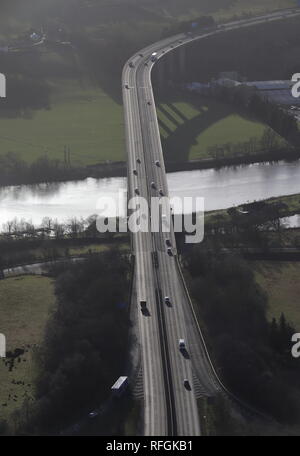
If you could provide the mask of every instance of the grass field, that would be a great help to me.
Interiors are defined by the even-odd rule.
[[[17,348],[26,349],[25,353],[15,360],[13,369],[9,372],[9,366],[7,362],[10,358],[0,359],[0,377],[1,381],[0,396],[0,419],[9,419],[12,412],[20,407],[26,398],[30,401],[34,399],[34,382],[37,371],[33,355],[35,346],[39,345],[42,341],[44,333],[45,325],[51,311],[55,306],[55,299],[52,279],[36,276],[24,276],[24,277],[5,279],[0,282],[0,332],[6,335],[7,351],[13,351]],[[14,382],[21,382],[19,385]]]
[[[278,319],[283,311],[288,321],[294,326],[296,331],[300,331],[300,303],[299,299],[300,293],[300,283],[299,279],[300,275],[300,262],[260,261],[250,262],[251,267],[253,267],[255,272],[256,280],[267,293],[269,298],[269,303],[268,316],[270,320],[274,317]]]
[[[93,86],[88,79],[83,83],[74,79],[67,80],[61,79],[52,79],[48,81],[51,87],[51,108],[47,110],[39,110],[32,113],[32,118],[0,118],[0,153],[14,152],[26,161],[31,162],[45,154],[50,158],[64,160],[64,146],[70,147],[72,164],[77,165],[95,164],[105,160],[125,160],[123,137],[123,116],[122,107],[98,87]]]
[[[36,158],[46,155],[50,158],[64,159],[64,147],[69,146],[73,165],[89,165],[108,160],[116,161],[127,159],[124,150],[123,110],[119,103],[98,85],[93,84],[86,68],[80,78],[69,76],[69,78],[53,76],[60,73],[66,63],[53,51],[45,53],[41,59],[41,65],[46,73],[45,78],[51,87],[50,110],[35,110],[28,115],[16,118],[2,117],[0,121],[0,154],[14,152],[28,162],[33,162]],[[100,27],[101,40],[105,40],[106,34],[119,33],[118,29],[124,26],[133,41],[138,39],[137,30],[130,25],[133,12],[136,7],[136,21],[146,29],[152,30],[155,37],[159,35],[157,28],[158,21],[164,26],[175,18],[192,17],[201,14],[213,14],[217,17],[228,16],[251,10],[275,9],[279,7],[293,6],[294,2],[290,0],[265,0],[248,2],[241,0],[234,2],[219,0],[190,0],[183,4],[181,0],[165,1],[164,5],[143,3],[135,7],[131,5],[130,12],[120,14],[119,2],[112,2],[111,5],[90,1],[87,8],[77,9],[75,15],[66,13],[74,13],[71,2],[63,10],[52,11],[51,0],[44,0],[37,5],[33,0],[27,0],[26,5],[20,0],[15,0],[0,6],[0,41],[4,43],[10,39],[26,32],[30,26],[40,26],[51,11],[59,17],[62,13],[62,23],[66,20],[68,30],[78,30],[78,20],[82,20],[81,28],[88,32],[89,27]],[[178,103],[173,104],[188,120],[179,116],[178,120],[173,112],[168,116],[169,106],[160,106],[167,111],[160,114],[163,137],[168,137],[165,154],[172,155],[172,160],[199,158],[206,156],[207,147],[229,141],[241,141],[253,136],[260,136],[264,127],[260,124],[244,118],[224,106],[204,106],[199,110],[194,110],[186,103]],[[186,144],[179,150],[176,146],[181,135]],[[106,29],[101,21],[108,22]],[[75,75],[79,68],[74,68]]]
[[[158,105],[158,115],[161,134],[166,158],[171,161],[181,161],[211,157],[208,153],[209,147],[223,145],[227,143],[236,143],[245,142],[254,137],[260,139],[266,127],[264,124],[244,116],[236,112],[229,106],[220,102],[206,99],[203,98],[201,102],[192,105],[191,103],[183,101],[171,101],[167,103],[162,103]]]

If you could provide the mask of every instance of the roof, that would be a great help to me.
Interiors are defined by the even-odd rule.
[[[111,389],[116,390],[114,389],[118,389],[127,381],[128,377],[126,376],[120,376],[118,379],[111,388]]]

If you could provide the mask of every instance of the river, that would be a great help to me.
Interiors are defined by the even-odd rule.
[[[167,174],[170,196],[188,196],[204,198],[205,210],[223,209],[243,203],[276,196],[300,193],[300,160],[287,163],[282,161],[275,163],[260,163],[248,165],[215,169],[186,171]],[[73,217],[87,217],[98,212],[99,197],[108,196],[117,199],[119,190],[123,196],[122,206],[126,204],[126,178],[105,178],[99,179],[89,178],[81,181],[73,181],[61,183],[5,187],[0,190],[0,229],[9,220],[16,218],[30,220],[35,224],[39,224],[44,217],[50,217],[59,221],[65,221]],[[105,215],[111,215],[111,206]]]

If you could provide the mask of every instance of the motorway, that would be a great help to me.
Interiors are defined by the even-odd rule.
[[[144,434],[152,436],[158,435],[183,436],[201,435],[201,431],[197,401],[199,395],[211,396],[225,390],[212,365],[181,273],[176,251],[175,237],[171,226],[170,233],[158,232],[138,232],[132,235],[132,249],[135,259],[133,305],[136,309],[143,372],[144,408]],[[124,66],[122,78],[126,139],[126,145],[128,156],[128,200],[136,195],[136,191],[150,203],[151,197],[157,196],[160,188],[163,192],[164,196],[168,196],[167,182],[151,80],[151,70],[155,62],[150,61],[151,53],[156,52],[159,59],[176,48],[189,42],[232,30],[293,16],[300,14],[300,10],[296,9],[264,15],[256,18],[227,23],[195,37],[188,37],[183,34],[171,37],[149,46],[133,56]],[[180,352],[178,342],[182,338],[186,340],[188,354]],[[166,239],[171,240],[173,255],[167,254]],[[147,303],[147,312],[141,312],[140,303],[144,299]],[[183,379],[189,379],[191,389],[184,388]],[[165,303],[164,296],[170,297],[171,305]],[[156,188],[152,188],[151,182],[155,182]],[[159,161],[160,166],[155,165],[155,161]]]

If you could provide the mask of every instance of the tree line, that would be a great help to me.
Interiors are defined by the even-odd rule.
[[[266,315],[268,304],[268,297],[255,281],[254,273],[242,259],[231,254],[220,255],[217,248],[215,252],[205,251],[200,245],[189,250],[184,256],[184,264],[188,269],[192,279],[192,293],[198,305],[198,311],[204,323],[215,358],[222,374],[222,378],[230,389],[253,406],[283,423],[291,425],[300,423],[300,390],[299,385],[300,363],[295,361],[291,355],[291,336],[295,331],[282,314],[280,320],[269,322]]]
[[[99,256],[92,256],[85,262],[55,269],[55,291],[57,299],[57,308],[48,323],[43,345],[36,351],[36,358],[39,368],[39,373],[36,385],[36,400],[32,403],[25,402],[22,409],[16,413],[17,433],[40,435],[59,433],[63,428],[81,419],[107,399],[110,394],[110,388],[116,379],[124,373],[127,351],[129,322],[128,318],[129,264],[126,258],[116,249],[112,249]]]

